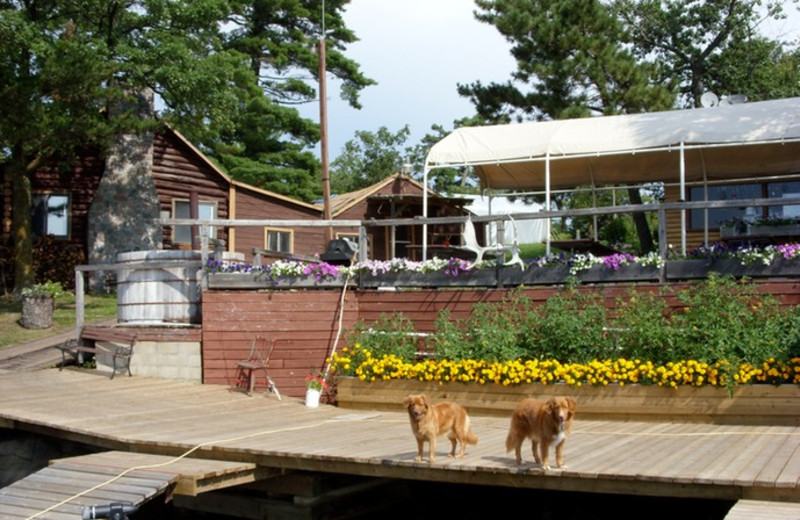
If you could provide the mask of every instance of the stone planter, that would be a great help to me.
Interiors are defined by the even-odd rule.
[[[50,297],[36,296],[27,296],[23,298],[21,325],[25,328],[32,329],[44,329],[49,328],[53,325],[54,298]]]
[[[731,394],[725,388],[684,386],[672,389],[656,386],[628,385],[611,385],[602,387],[530,384],[505,386],[492,384],[482,385],[470,383],[444,383],[398,380],[382,381],[370,383],[347,377],[337,380],[338,405],[343,408],[369,409],[403,411],[402,401],[408,394],[426,393],[435,401],[450,400],[461,402],[472,414],[509,417],[518,401],[526,397],[547,398],[551,396],[562,395],[575,397],[578,403],[577,417],[582,420],[621,420],[706,422],[730,424],[761,424],[800,425],[800,385],[743,385],[734,388]]]

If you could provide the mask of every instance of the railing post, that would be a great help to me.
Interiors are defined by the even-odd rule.
[[[75,289],[76,311],[76,335],[75,339],[79,342],[81,337],[81,333],[85,319],[85,308],[84,285],[83,272],[76,268],[75,271]]]

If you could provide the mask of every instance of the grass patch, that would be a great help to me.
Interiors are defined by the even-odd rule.
[[[41,338],[68,331],[76,327],[75,318],[76,313],[75,298],[73,294],[66,294],[55,300],[55,306],[53,318],[53,326],[47,329],[27,329],[21,326],[22,301],[10,296],[0,297],[0,348],[36,340]],[[89,323],[116,317],[117,309],[117,294],[104,294],[102,295],[85,295],[84,308],[85,322]]]

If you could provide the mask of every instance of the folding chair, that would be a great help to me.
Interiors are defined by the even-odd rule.
[[[258,371],[263,369],[267,385],[266,393],[274,393],[279,400],[283,400],[273,380],[269,374],[268,369],[269,359],[274,348],[275,344],[275,340],[257,336],[252,340],[250,353],[247,359],[242,361],[237,362],[237,370],[235,388],[244,390],[252,397],[255,386]]]
[[[524,264],[519,254],[518,236],[516,222],[509,216],[514,228],[514,237],[512,245],[501,245],[496,242],[494,244],[483,246],[479,244],[473,222],[470,217],[464,224],[462,235],[462,245],[458,248],[476,253],[476,258],[472,265],[476,265],[483,260],[484,255],[492,255],[498,258],[502,255],[504,259],[506,250],[512,253],[512,259],[503,265],[510,265],[517,264],[524,270]]]

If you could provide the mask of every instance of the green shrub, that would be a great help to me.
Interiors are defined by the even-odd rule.
[[[482,302],[475,305],[470,316],[461,320],[452,319],[450,311],[444,310],[437,315],[434,332],[427,343],[437,358],[458,361],[470,359],[501,362],[519,359],[556,360],[573,363],[588,363],[594,360],[617,359],[638,359],[658,364],[691,360],[707,363],[726,362],[734,369],[742,363],[760,364],[771,358],[787,360],[800,355],[800,307],[785,307],[773,296],[758,293],[756,285],[746,280],[737,281],[731,277],[711,276],[706,280],[677,291],[669,287],[653,292],[631,290],[616,299],[616,307],[612,313],[605,308],[602,291],[581,292],[569,285],[542,304],[534,306],[521,289],[511,291],[501,302]],[[414,324],[399,312],[370,324],[358,323],[351,337],[351,344],[359,343],[374,355],[393,354],[407,361],[415,359],[418,347]],[[670,307],[670,299],[679,305]]]
[[[351,345],[358,344],[367,349],[377,356],[394,355],[406,361],[414,359],[417,355],[419,344],[419,340],[414,323],[401,313],[397,312],[390,314],[382,313],[379,319],[370,325],[363,320],[358,322],[350,334],[349,341]]]

